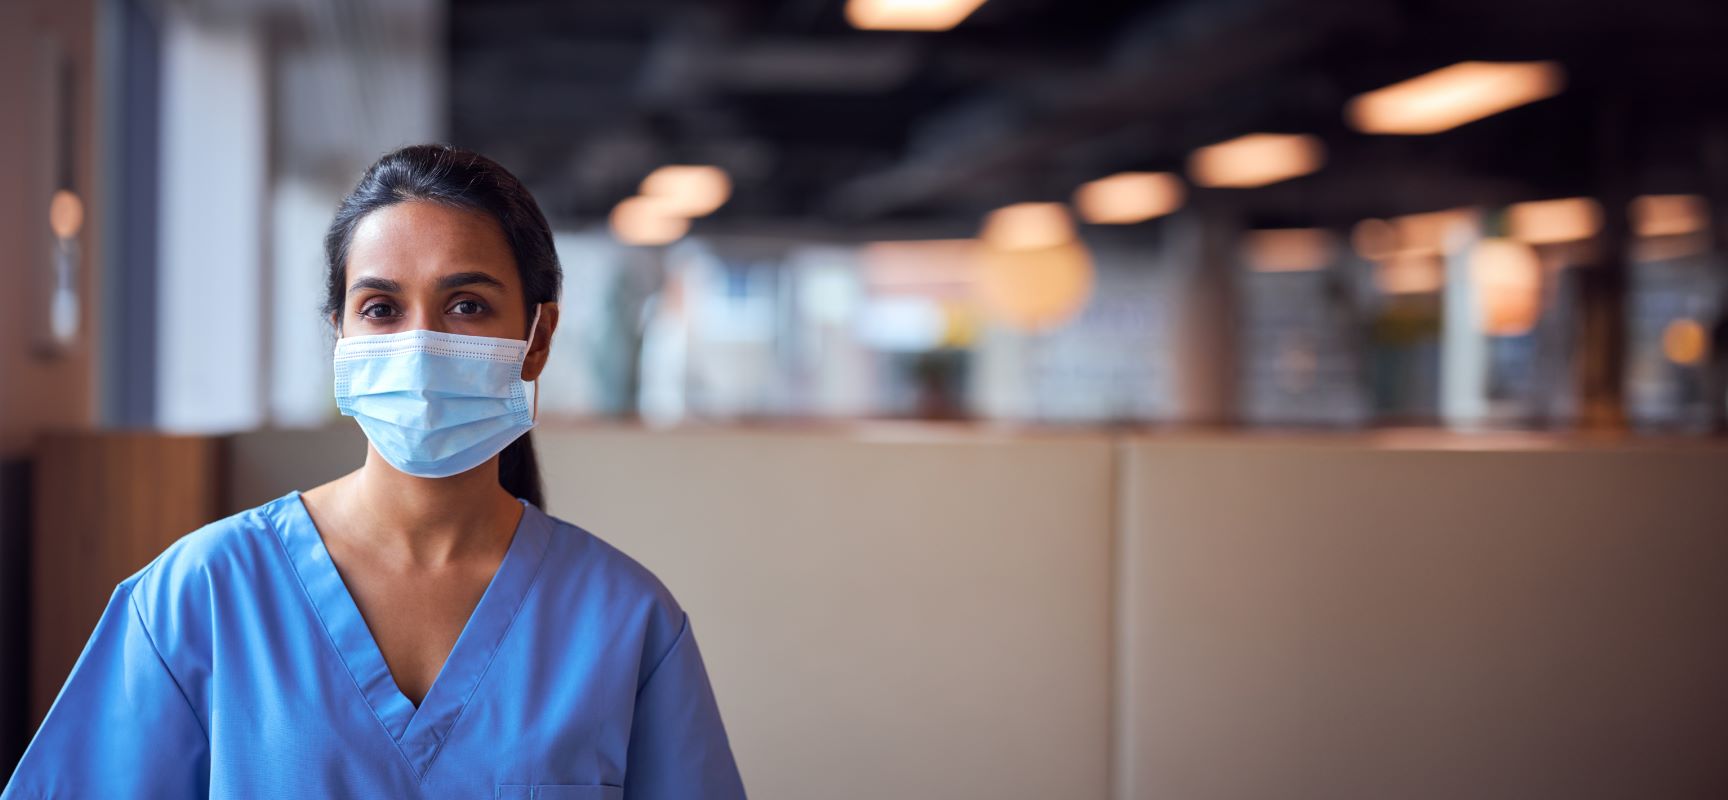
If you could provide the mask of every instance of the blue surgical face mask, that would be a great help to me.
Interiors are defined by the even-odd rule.
[[[482,464],[534,426],[537,408],[535,385],[521,379],[523,363],[537,329],[540,308],[537,304],[528,341],[417,330],[338,338],[334,352],[335,395],[341,414],[354,417],[378,453],[396,469],[418,477],[437,478],[459,474]]]

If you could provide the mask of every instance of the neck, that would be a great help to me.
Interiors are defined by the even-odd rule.
[[[374,549],[379,555],[411,565],[435,567],[470,558],[494,556],[507,547],[525,509],[500,486],[496,456],[472,470],[445,478],[420,478],[396,470],[369,445],[365,465],[347,477],[345,494],[355,540]]]

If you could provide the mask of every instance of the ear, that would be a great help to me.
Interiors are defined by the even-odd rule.
[[[548,361],[550,347],[559,319],[559,306],[555,301],[541,304],[537,326],[533,334],[533,342],[524,360],[522,379],[526,381],[536,381]]]

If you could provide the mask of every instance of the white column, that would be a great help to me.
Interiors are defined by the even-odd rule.
[[[263,420],[260,297],[264,275],[263,229],[267,159],[267,74],[264,42],[253,28],[204,26],[170,12],[164,26],[159,263],[160,299],[158,425],[167,430],[214,432],[254,428]]]
[[[1465,430],[1481,427],[1488,418],[1489,341],[1483,333],[1482,313],[1470,264],[1470,255],[1479,237],[1473,228],[1461,225],[1447,233],[1441,340],[1440,408],[1442,418],[1449,427]]]

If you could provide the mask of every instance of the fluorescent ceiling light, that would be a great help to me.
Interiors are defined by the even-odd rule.
[[[1216,188],[1252,188],[1279,182],[1315,172],[1323,165],[1325,158],[1324,146],[1315,136],[1303,134],[1254,133],[1199,149],[1189,158],[1189,175],[1197,185]]]
[[[1466,61],[1357,96],[1346,106],[1346,120],[1358,131],[1375,134],[1431,134],[1445,131],[1501,112],[1556,95],[1564,86],[1563,69],[1555,62],[1493,62]]]
[[[1645,195],[1635,198],[1630,207],[1630,213],[1635,234],[1642,237],[1675,236],[1702,232],[1709,227],[1708,203],[1703,197],[1696,195]]]
[[[686,217],[676,212],[658,197],[636,196],[620,202],[610,215],[610,226],[616,240],[628,245],[649,246],[669,244],[683,237],[689,231],[690,223]]]
[[[1016,204],[997,209],[987,216],[981,234],[981,239],[990,247],[1004,251],[1020,251],[1039,250],[1061,246],[1075,240],[1076,234],[1072,219],[1066,207],[1059,203],[1043,202],[1030,202]]]
[[[1179,178],[1171,173],[1123,172],[1086,183],[1077,190],[1074,200],[1082,218],[1092,224],[1133,224],[1169,214],[1181,207],[1185,198],[1185,190]]]
[[[855,28],[868,30],[944,31],[952,29],[974,12],[986,0],[848,0],[845,13],[848,20]]]
[[[1512,238],[1532,244],[1550,244],[1586,240],[1596,235],[1602,225],[1602,209],[1594,199],[1580,197],[1513,204],[1508,210],[1508,227]]]
[[[654,170],[642,183],[639,191],[642,196],[656,198],[668,212],[689,218],[706,216],[721,207],[730,197],[732,185],[727,173],[719,167],[704,165],[667,165]]]

